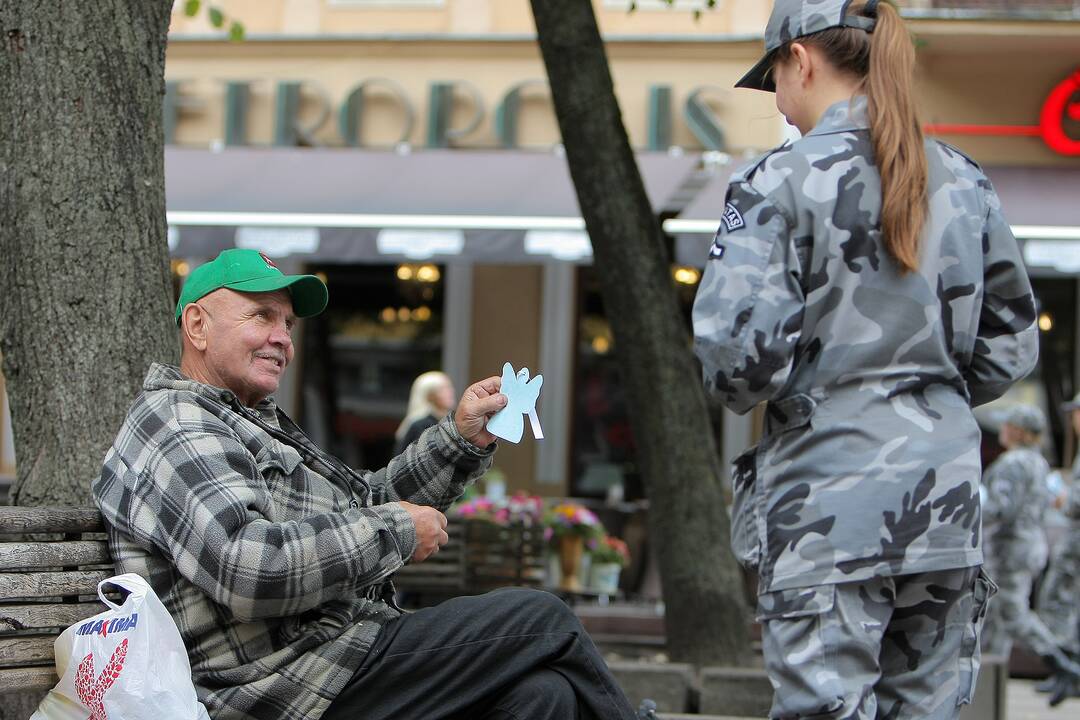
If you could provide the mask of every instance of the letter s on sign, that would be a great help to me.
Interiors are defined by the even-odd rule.
[[[1060,154],[1072,156],[1080,156],[1080,139],[1076,139],[1067,134],[1065,125],[1068,120],[1080,123],[1080,72],[1079,69],[1052,90],[1042,109],[1040,124],[1043,138],[1047,145]]]

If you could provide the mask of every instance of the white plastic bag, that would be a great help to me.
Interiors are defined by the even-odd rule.
[[[196,697],[186,651],[179,633],[170,615],[146,581],[138,575],[129,573],[110,578],[98,584],[98,596],[111,609],[67,628],[55,641],[56,666],[60,681],[43,700],[30,720],[210,720],[206,710]],[[106,598],[103,587],[116,586],[128,592],[123,604],[118,606]]]

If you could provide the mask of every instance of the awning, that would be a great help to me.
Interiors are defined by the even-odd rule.
[[[496,263],[535,262],[549,258],[589,263],[591,251],[564,156],[558,154],[517,151],[417,150],[402,152],[341,149],[227,148],[219,152],[170,147],[165,154],[167,208],[170,250],[176,257],[210,257],[231,246],[253,247],[273,256],[293,255],[322,262],[395,262],[433,258],[436,262],[472,261]],[[658,213],[665,209],[700,159],[694,154],[641,153],[637,158],[649,198]]]
[[[1080,168],[1048,168],[992,167],[984,169],[1000,197],[1004,214],[1022,245],[1029,271],[1036,275],[1080,274]],[[728,179],[736,166],[730,164],[716,168],[712,179],[678,217],[665,222],[665,230],[676,237],[676,260],[682,264],[704,266],[711,242],[719,225],[724,206]]]

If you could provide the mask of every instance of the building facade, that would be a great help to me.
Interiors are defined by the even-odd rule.
[[[279,400],[317,437],[356,464],[373,467],[387,460],[412,378],[424,370],[444,368],[458,384],[497,373],[505,360],[546,375],[539,411],[546,440],[501,448],[498,463],[511,488],[551,495],[640,495],[633,443],[613,356],[615,349],[591,265],[591,252],[564,161],[527,0],[219,0],[227,17],[244,23],[247,39],[230,43],[204,13],[189,19],[176,3],[167,57],[166,162],[170,245],[178,288],[192,268],[228,246],[258,247],[286,270],[321,272],[331,288],[331,310],[300,330],[296,367]],[[905,6],[918,45],[920,98],[927,127],[986,167],[1022,240],[1043,308],[1044,360],[1038,377],[1016,392],[1046,405],[1077,388],[1080,240],[1080,8],[1070,0],[1024,3],[915,0]],[[710,10],[702,0],[594,0],[624,119],[652,201],[673,250],[673,279],[687,313],[721,209],[726,178],[737,164],[793,136],[767,94],[731,88],[736,79],[758,59],[771,3],[760,0],[721,0]],[[753,421],[716,413],[722,454],[730,458],[751,440]]]

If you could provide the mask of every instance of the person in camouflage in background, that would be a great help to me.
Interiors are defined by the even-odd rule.
[[[1013,408],[1006,417],[999,435],[1000,444],[1007,450],[989,466],[984,477],[985,499],[983,505],[983,517],[986,528],[985,567],[1000,589],[999,596],[991,605],[986,621],[982,642],[983,653],[1008,659],[1014,639],[1019,639],[1041,656],[1048,659],[1051,667],[1069,668],[1072,662],[1056,637],[1029,607],[1034,581],[1045,565],[1048,553],[1044,524],[1046,514],[1053,501],[1046,482],[1049,466],[1039,449],[1046,424],[1043,413],[1034,407],[1020,405]],[[1056,674],[1064,680],[1070,674],[1060,671]]]
[[[735,461],[732,545],[741,562],[758,570],[764,658],[775,691],[771,718],[955,718],[972,695],[979,662],[978,635],[993,584],[982,570],[979,431],[971,407],[993,400],[1034,367],[1037,356],[1036,306],[1017,245],[989,180],[972,160],[943,143],[923,140],[913,100],[914,48],[901,19],[892,5],[838,0],[777,0],[765,33],[766,55],[737,85],[775,92],[777,107],[804,135],[733,174],[722,219],[693,311],[695,345],[709,393],[739,414],[767,400],[763,439]]]
[[[1064,500],[1064,511],[1069,523],[1067,533],[1050,563],[1048,572],[1040,590],[1037,606],[1038,615],[1054,637],[1066,642],[1065,649],[1073,660],[1080,660],[1080,454],[1078,452],[1072,468],[1072,476]],[[1078,683],[1058,675],[1050,677],[1050,681],[1043,689],[1051,693],[1051,705],[1057,705],[1066,698],[1078,695]],[[1076,437],[1080,438],[1080,393],[1072,401],[1063,405],[1062,409],[1067,412]]]

